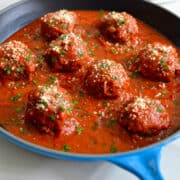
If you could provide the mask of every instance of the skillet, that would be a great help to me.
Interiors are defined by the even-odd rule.
[[[84,0],[75,0],[77,1],[69,0],[60,0],[62,1],[54,0],[53,2],[50,0],[24,0],[0,12],[0,43],[2,42],[15,32],[32,21],[50,11],[54,11],[56,10],[65,8],[66,9],[97,10],[102,9],[107,10],[126,11],[150,25],[166,36],[170,40],[178,47],[180,47],[180,19],[174,15],[165,10],[161,8],[146,2],[138,0],[128,0],[110,1],[106,0],[102,1],[90,0],[92,1]],[[132,172],[136,175],[141,179],[151,180],[156,179],[160,180],[164,178],[161,176],[159,165],[161,150],[165,145],[176,139],[180,137],[179,131],[175,132],[175,133],[164,140],[161,141],[140,149],[131,151],[130,152],[111,154],[102,154],[98,155],[88,154],[66,153],[53,150],[41,147],[25,141],[11,134],[2,128],[0,126],[0,136],[3,137],[9,141],[24,148],[37,153],[55,158],[68,160],[89,161],[107,161],[111,162]]]

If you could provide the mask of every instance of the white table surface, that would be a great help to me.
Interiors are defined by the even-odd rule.
[[[63,180],[97,180],[101,179],[106,180],[120,180],[118,179],[127,180],[136,180],[137,178],[133,175],[124,170],[113,165],[105,162],[95,163],[84,163],[68,161],[58,160],[53,159],[41,156],[28,151],[14,145],[10,143],[5,140],[0,138],[0,180]],[[180,140],[177,140],[169,145],[163,150],[161,162],[161,166],[162,172],[166,180],[180,180]],[[151,0],[179,15],[180,17],[180,0]],[[0,9],[2,9],[14,3],[20,0],[0,0]]]

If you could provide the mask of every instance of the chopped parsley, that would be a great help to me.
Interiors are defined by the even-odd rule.
[[[117,120],[114,119],[110,120],[108,125],[109,127],[113,127],[116,123],[116,121]]]
[[[67,152],[71,149],[69,145],[64,145],[61,150],[61,151],[66,152]]]
[[[36,85],[37,85],[37,80],[32,80],[33,84]]]
[[[73,103],[75,105],[77,105],[79,102],[79,100],[74,100]]]
[[[20,130],[21,134],[26,134],[27,130],[23,127],[21,127]]]
[[[115,80],[118,80],[118,77],[114,75],[111,77]]]
[[[102,18],[104,14],[104,10],[100,9],[102,10],[99,10],[99,18]]]
[[[117,151],[117,149],[113,143],[110,147],[110,152],[112,153],[116,153]]]
[[[130,52],[130,48],[128,48],[124,51],[127,53]]]
[[[117,50],[113,47],[112,46],[111,51],[112,53],[116,55],[119,54]]]
[[[168,93],[168,91],[166,90],[162,90],[161,93],[163,95],[167,95]]]
[[[18,113],[24,110],[24,107],[20,107],[15,109],[16,113]]]
[[[99,111],[98,114],[99,118],[100,117],[102,116],[102,112]]]
[[[62,57],[63,56],[66,55],[66,51],[62,49],[61,49],[59,53]]]
[[[46,101],[42,100],[38,103],[42,104],[46,109],[48,107],[48,103]]]
[[[105,63],[102,63],[101,66],[101,68],[105,68],[109,67],[109,64]]]
[[[92,126],[92,130],[95,131],[96,131],[98,127],[98,123],[97,122]]]
[[[10,75],[12,70],[10,69],[12,68],[9,68],[6,70],[6,74],[9,75]]]
[[[118,22],[118,25],[124,25],[125,24],[125,20],[124,17],[121,17]]]
[[[51,114],[50,116],[50,120],[55,121],[56,118],[54,114]]]
[[[137,56],[135,57],[128,63],[132,65],[136,63],[139,59],[139,57]]]
[[[79,58],[82,58],[83,54],[83,52],[80,48],[77,53]]]
[[[79,93],[79,95],[80,97],[84,97],[84,92],[80,90]]]
[[[31,60],[32,56],[30,54],[26,56],[26,60],[29,61]]]
[[[60,37],[60,40],[65,40],[67,36],[66,34],[62,34]]]
[[[88,50],[88,55],[93,56],[94,54],[92,50]]]
[[[163,111],[162,107],[158,106],[156,109],[157,112],[162,113],[164,110]]]
[[[180,100],[175,100],[173,101],[174,105],[179,106],[180,104]]]
[[[169,70],[169,68],[167,64],[166,63],[166,58],[162,58],[159,63],[161,68],[163,68],[165,70]]]
[[[138,72],[134,72],[130,74],[129,73],[129,77],[133,78],[134,79],[140,77],[140,73]]]
[[[66,30],[67,29],[67,25],[62,25],[61,28],[62,30]]]
[[[102,104],[105,108],[108,104],[108,102],[104,101],[103,100]]]
[[[87,117],[90,116],[90,112],[87,111],[85,114]]]
[[[64,107],[60,107],[59,109],[62,113],[63,111],[64,113],[65,109]]]
[[[57,77],[55,76],[50,76],[47,81],[48,83],[55,84],[56,80],[57,82]]]
[[[58,60],[57,59],[56,57],[52,57],[51,60],[52,63],[54,63]]]
[[[79,136],[84,130],[84,128],[77,126],[76,128],[76,132]]]
[[[72,107],[70,107],[66,110],[66,114],[69,115],[71,113],[72,109]]]
[[[23,68],[19,67],[20,68],[16,68],[16,72],[22,72],[23,70]]]
[[[19,100],[22,96],[21,92],[20,94],[19,92],[17,95],[10,98],[10,100],[15,102]]]

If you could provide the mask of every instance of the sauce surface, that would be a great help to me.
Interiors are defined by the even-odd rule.
[[[139,36],[140,42],[136,47],[124,45],[118,46],[112,43],[104,43],[99,36],[99,32],[96,26],[96,23],[102,15],[103,12],[85,11],[75,11],[78,17],[78,22],[73,31],[78,34],[80,34],[87,45],[89,56],[96,59],[111,59],[124,66],[130,78],[130,89],[129,93],[133,96],[142,96],[160,100],[162,104],[166,107],[172,122],[171,127],[162,131],[156,135],[140,135],[136,133],[131,133],[119,125],[116,115],[109,113],[113,110],[117,110],[121,101],[121,97],[114,100],[104,98],[98,99],[88,94],[83,85],[79,76],[69,73],[60,73],[52,72],[50,68],[44,60],[44,53],[48,46],[48,44],[41,35],[40,23],[39,19],[22,29],[10,37],[7,41],[18,40],[26,44],[37,56],[37,61],[39,65],[38,69],[33,75],[32,80],[16,81],[6,81],[0,83],[0,99],[1,103],[0,108],[0,125],[8,131],[15,135],[33,143],[60,151],[68,151],[82,153],[110,153],[127,151],[139,148],[155,142],[165,138],[177,130],[180,126],[180,98],[179,93],[180,87],[179,85],[180,81],[179,77],[168,83],[157,82],[146,79],[139,74],[128,71],[126,67],[128,59],[135,56],[139,49],[143,47],[150,42],[159,42],[168,45],[173,45],[163,36],[149,26],[138,20],[137,21],[139,28]],[[64,128],[64,132],[58,138],[47,134],[41,133],[31,126],[26,124],[24,119],[29,92],[38,86],[44,84],[51,85],[55,83],[57,78],[61,86],[67,90],[72,98],[72,106],[69,110],[72,116],[79,124],[72,133],[68,133],[70,127]]]

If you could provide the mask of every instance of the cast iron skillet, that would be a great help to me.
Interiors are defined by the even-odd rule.
[[[132,14],[158,30],[172,41],[176,46],[180,47],[180,19],[174,15],[165,10],[151,4],[138,0],[105,0],[101,1],[93,0],[24,0],[0,12],[0,42],[2,42],[16,31],[34,20],[39,17],[50,11],[53,11],[64,8],[66,9],[97,10],[102,9],[107,10],[126,11]],[[68,160],[89,161],[107,161],[111,162],[128,170],[132,172],[136,175],[141,179],[152,180],[154,179],[159,180],[163,179],[163,178],[160,172],[159,163],[161,150],[165,145],[174,140],[180,137],[180,133],[177,131],[172,135],[166,139],[162,141],[146,147],[136,150],[124,153],[110,154],[103,154],[97,155],[89,154],[85,154],[65,153],[41,147],[25,141],[13,135],[0,127],[0,136],[15,144],[20,146],[31,151],[50,157]]]

